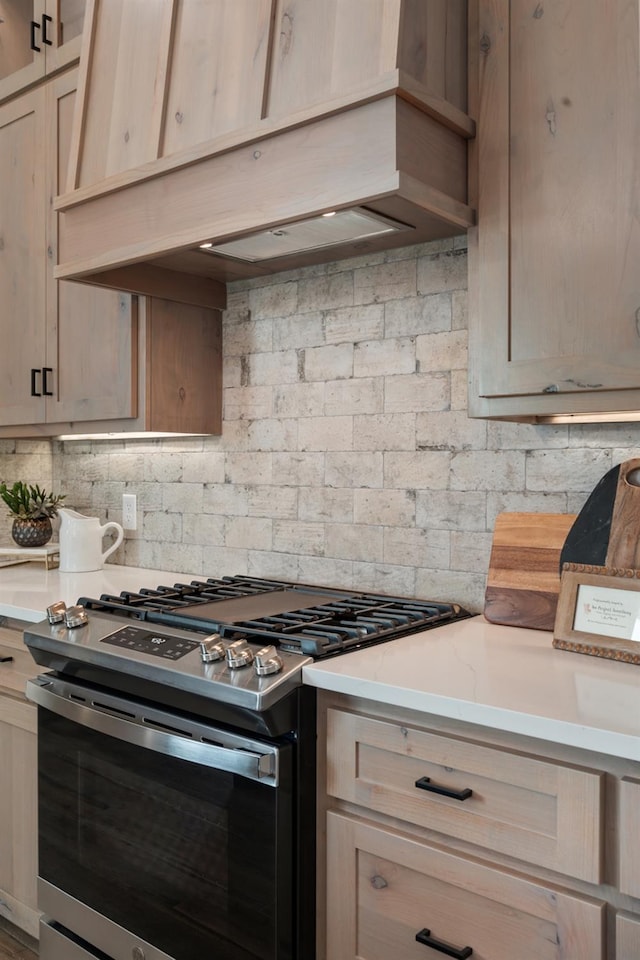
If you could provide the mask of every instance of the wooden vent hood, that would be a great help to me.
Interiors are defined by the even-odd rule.
[[[56,276],[208,306],[224,306],[225,282],[459,234],[474,222],[467,200],[467,143],[475,128],[467,113],[467,0],[89,0],[67,190],[55,203],[62,213]]]

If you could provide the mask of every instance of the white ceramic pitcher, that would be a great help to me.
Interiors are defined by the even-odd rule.
[[[102,569],[105,559],[116,550],[123,540],[124,532],[121,525],[111,521],[102,526],[97,517],[89,517],[67,508],[57,508],[61,520],[59,534],[60,554],[59,571],[64,572],[84,572]],[[103,538],[110,528],[117,532],[117,540],[103,553]]]

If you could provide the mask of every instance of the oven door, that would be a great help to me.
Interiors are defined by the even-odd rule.
[[[102,692],[66,679],[46,675],[28,683],[28,696],[38,704],[39,771],[39,907],[58,925],[68,929],[79,942],[117,960],[131,960],[131,956],[154,960],[197,960],[214,956],[219,960],[288,960],[293,956],[294,870],[292,795],[293,740],[260,741],[127,698]]]

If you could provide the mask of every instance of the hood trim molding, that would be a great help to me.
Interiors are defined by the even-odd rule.
[[[124,172],[112,175],[96,184],[69,189],[54,200],[54,210],[66,211],[95,197],[118,191],[139,182],[145,181],[203,160],[232,151],[240,147],[248,147],[275,135],[386,97],[396,96],[411,104],[464,139],[471,140],[476,136],[476,123],[470,116],[448,101],[433,95],[418,81],[403,70],[397,69],[384,75],[377,80],[355,88],[346,95],[322,102],[283,117],[266,117],[251,125],[166,156],[161,157]]]

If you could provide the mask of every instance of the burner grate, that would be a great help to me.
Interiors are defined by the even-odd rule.
[[[279,645],[285,650],[315,657],[324,657],[430,628],[471,615],[457,604],[428,601],[297,584],[285,581],[262,580],[248,577],[225,577],[123,592],[119,596],[104,594],[99,599],[81,598],[78,602],[89,609],[154,623],[206,632],[219,632],[223,638],[245,640]]]

